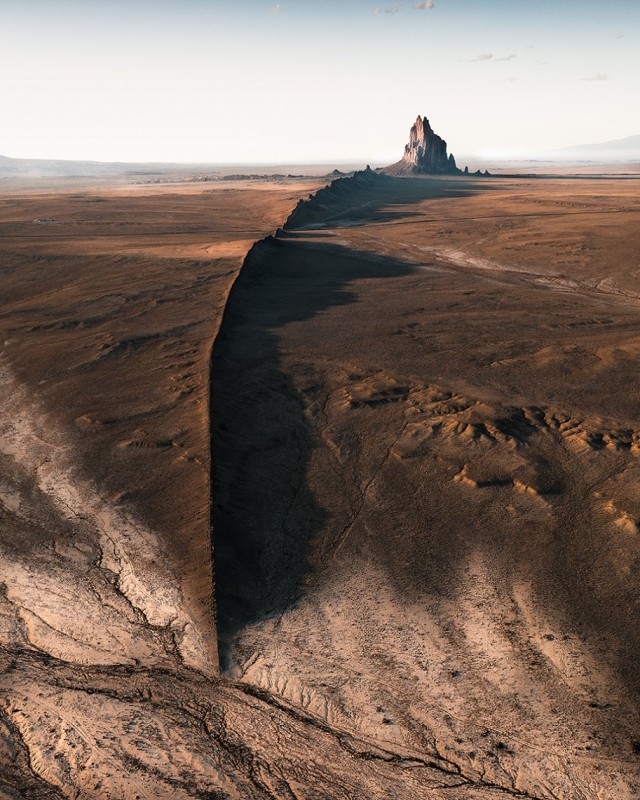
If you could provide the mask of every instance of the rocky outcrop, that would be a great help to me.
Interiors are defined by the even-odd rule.
[[[349,176],[339,177],[306,199],[301,199],[283,225],[282,230],[287,231],[309,227],[324,227],[330,222],[336,223],[338,218],[344,219],[349,216],[352,220],[363,213],[369,213],[368,209],[371,202],[371,195],[374,188],[386,180],[385,176],[367,166],[364,170],[357,171]]]
[[[409,142],[405,147],[404,155],[400,161],[385,170],[392,174],[432,174],[455,175],[462,174],[458,168],[453,154],[447,154],[447,142],[434,132],[427,118],[418,116],[415,123],[411,128]]]

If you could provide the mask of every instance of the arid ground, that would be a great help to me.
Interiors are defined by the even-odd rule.
[[[7,185],[0,202],[0,798],[280,798],[309,800],[533,798],[537,800],[632,800],[640,795],[640,638],[637,625],[640,591],[640,176],[394,178],[367,171],[335,183],[296,208],[324,183],[318,178],[138,185],[116,182]]]

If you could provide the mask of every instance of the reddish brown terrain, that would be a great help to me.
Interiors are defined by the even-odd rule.
[[[1,339],[0,454],[0,797],[173,798],[526,798],[574,800],[634,799],[640,793],[639,644],[637,629],[640,554],[639,379],[640,178],[553,178],[391,177],[365,172],[338,182],[297,208],[277,235],[250,247],[278,227],[319,181],[240,181],[131,187],[125,185],[6,191],[0,196]]]

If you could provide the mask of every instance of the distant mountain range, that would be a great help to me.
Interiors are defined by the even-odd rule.
[[[581,144],[570,147],[565,147],[557,151],[559,155],[563,153],[565,157],[570,155],[591,160],[603,158],[607,161],[616,160],[624,160],[628,159],[634,161],[640,159],[640,135],[635,136],[628,136],[623,139],[613,139],[607,142],[598,142],[594,144]]]
[[[640,154],[640,135],[634,135],[625,138],[592,144],[580,145],[563,148],[561,152],[568,153],[605,153],[618,154],[622,157],[629,153]]]
[[[184,165],[157,163],[136,163],[85,161],[34,159],[17,159],[0,155],[0,177],[32,177],[36,178],[63,177],[84,177],[127,174],[153,174],[173,171],[180,168],[184,169]]]

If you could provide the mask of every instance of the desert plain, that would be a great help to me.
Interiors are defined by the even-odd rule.
[[[640,175],[397,177],[366,170],[331,182],[320,176],[147,183],[108,179],[6,184],[0,195],[0,798],[286,798],[290,800],[532,798],[536,800],[632,800],[640,795],[639,641],[640,565]]]

